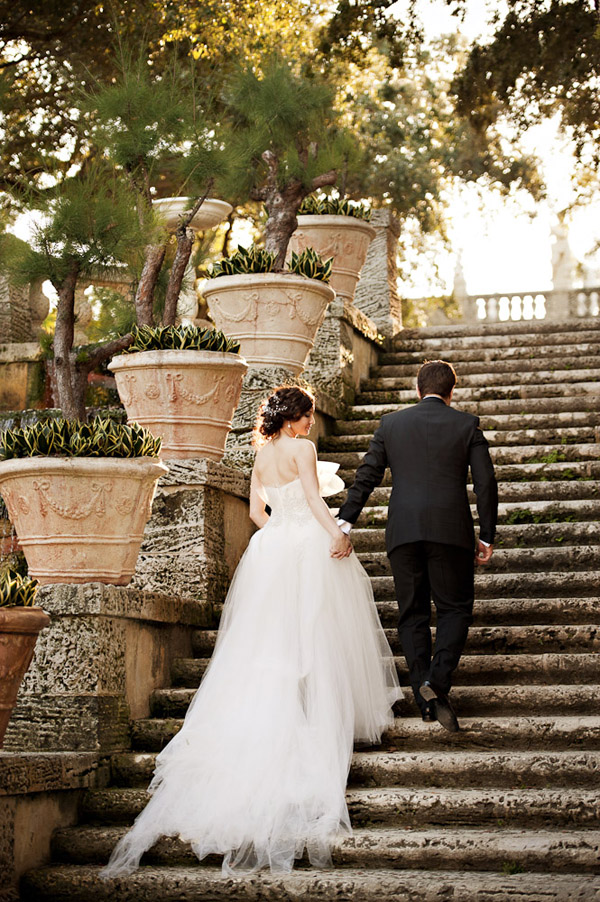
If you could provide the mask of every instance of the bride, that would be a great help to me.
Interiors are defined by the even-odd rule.
[[[118,843],[101,875],[105,878],[133,872],[143,854],[161,835],[176,836],[189,843],[199,859],[215,853],[223,856],[223,874],[243,874],[268,866],[275,872],[288,872],[306,848],[312,866],[330,866],[332,844],[351,829],[344,793],[355,739],[375,743],[393,720],[391,705],[401,696],[390,647],[380,625],[368,577],[321,496],[335,493],[344,488],[335,464],[318,463],[313,443],[296,440],[308,434],[314,422],[313,396],[295,386],[276,389],[263,406],[256,429],[262,444],[256,455],[251,484],[250,515],[258,528],[240,561],[225,603],[216,647],[208,669],[186,715],[183,727],[157,758],[149,802],[128,833]]]

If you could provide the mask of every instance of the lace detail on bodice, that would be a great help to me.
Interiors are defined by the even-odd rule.
[[[314,520],[314,516],[307,501],[300,479],[299,478],[282,486],[265,486],[269,505],[272,510],[269,525],[275,526],[285,522],[291,522],[297,525],[307,524]],[[317,465],[320,493],[325,497],[343,490],[345,484],[336,474],[339,465],[335,463],[318,461]]]
[[[268,502],[271,509],[271,515],[269,524],[272,528],[285,522],[291,522],[297,525],[309,524],[314,518],[305,496],[301,481],[298,479],[281,487],[267,487]]]

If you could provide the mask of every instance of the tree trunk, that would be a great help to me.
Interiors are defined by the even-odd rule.
[[[283,196],[279,191],[270,192],[265,201],[268,216],[265,226],[265,250],[276,255],[275,268],[280,270],[284,268],[287,250],[291,237],[298,224],[297,213],[304,195],[297,196],[288,192]]]
[[[153,312],[154,292],[159,274],[166,254],[166,244],[161,245],[150,245],[146,247],[144,264],[138,285],[135,298],[136,319],[138,326],[154,324]]]
[[[58,296],[56,325],[53,345],[54,349],[54,365],[59,404],[66,419],[75,419],[80,417],[82,412],[81,402],[76,399],[73,384],[73,377],[70,357],[74,336],[74,320],[75,291],[80,269],[79,261],[73,261],[67,275],[58,289]]]
[[[175,257],[171,269],[167,288],[163,318],[163,325],[167,326],[175,324],[177,305],[186,268],[192,252],[194,237],[193,231],[184,226],[177,229],[177,245]]]

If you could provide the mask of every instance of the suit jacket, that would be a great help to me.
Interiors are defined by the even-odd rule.
[[[477,502],[481,539],[491,544],[494,540],[497,517],[497,484],[486,438],[479,427],[479,417],[448,407],[440,398],[430,397],[411,407],[384,416],[357,471],[355,480],[339,513],[339,518],[355,523],[372,490],[381,483],[386,467],[390,466],[392,474],[392,488],[386,532],[386,544],[388,552],[401,544],[423,540],[474,548],[474,527],[467,494],[468,470],[470,466]]]

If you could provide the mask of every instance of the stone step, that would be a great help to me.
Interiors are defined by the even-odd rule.
[[[541,641],[535,651],[528,652],[492,650],[487,651],[473,650],[474,638],[470,636],[468,645],[454,676],[454,686],[504,686],[522,683],[528,685],[544,685],[594,683],[598,675],[598,660],[596,651],[591,652],[577,651],[571,647],[568,651],[547,651],[546,642]],[[173,717],[184,716],[191,698],[202,680],[210,659],[206,658],[176,659],[173,670],[173,687],[157,690],[152,695],[151,708],[154,717]],[[396,655],[395,663],[400,683],[404,686],[409,685],[407,668],[394,628],[387,632]],[[581,629],[589,635],[597,631],[597,627],[593,625]],[[554,647],[560,647],[560,642],[556,642]],[[538,627],[540,635],[543,628]]]
[[[490,451],[491,458],[496,466],[512,464],[523,465],[527,464],[544,463],[595,461],[600,460],[600,442],[583,444],[564,444],[521,446],[491,446]],[[330,452],[319,452],[319,459],[338,463],[342,471],[355,471],[364,457],[365,451],[344,451],[337,454]],[[355,425],[364,427],[364,432],[350,432],[346,434],[367,434],[372,435],[377,425],[376,421],[347,421],[349,427]]]
[[[535,597],[553,598],[560,594],[584,597],[595,596],[600,584],[600,570],[569,573],[537,573],[497,574],[479,571],[477,575],[476,592],[476,599],[493,598],[505,598],[509,596],[520,599]],[[375,599],[393,600],[395,596],[392,576],[371,577]]]
[[[565,344],[594,343],[600,341],[597,318],[584,318],[579,321],[572,320],[561,322],[556,321],[506,322],[483,324],[448,325],[407,330],[400,331],[389,344],[393,347],[402,350],[412,346],[416,349],[441,349],[455,347],[472,347],[491,350],[517,347],[534,348],[542,344],[553,346]]]
[[[383,737],[382,748],[399,748],[404,751],[447,748],[531,750],[556,751],[566,749],[600,750],[600,716],[532,716],[462,718],[460,732],[452,735],[435,724],[424,724],[420,718],[397,717],[394,725]],[[183,722],[182,718],[145,718],[132,722],[132,748],[146,752],[160,751],[180,729]]]
[[[471,386],[461,387],[461,377],[453,394],[452,404],[454,408],[479,415],[486,413],[518,414],[522,410],[529,412],[540,412],[596,409],[600,398],[600,382],[536,384],[537,383],[503,385],[500,373],[499,384],[476,387]],[[414,381],[411,387],[406,387],[407,376],[389,374],[374,375],[361,383],[360,394],[390,394],[390,398],[399,405],[415,406],[418,402]],[[383,368],[386,372],[397,368]],[[380,402],[386,402],[384,396]]]
[[[541,370],[537,368],[532,372],[523,371],[520,367],[516,371],[499,373],[494,380],[494,374],[487,371],[482,372],[464,373],[461,369],[457,374],[461,389],[473,388],[491,389],[494,382],[501,382],[503,388],[514,387],[536,386],[542,383],[561,386],[584,383],[600,383],[600,370],[598,359],[595,360],[595,368],[579,367],[578,363],[571,369],[562,369],[554,368],[551,360],[547,361],[547,367]],[[361,389],[356,396],[356,404],[378,403],[397,400],[397,391],[409,391],[415,393],[416,367],[413,375],[394,376],[394,384],[389,397],[379,399],[370,396],[386,394],[384,392]]]
[[[500,529],[495,544],[496,551],[502,548],[511,548],[560,545],[562,547],[578,544],[595,545],[600,543],[600,530],[596,522],[585,522],[517,524],[513,525],[503,524]],[[385,548],[385,528],[364,528],[354,527],[351,533],[352,542],[356,552],[376,551]]]
[[[495,471],[498,483],[527,482],[579,481],[600,481],[600,460],[570,461],[555,461],[551,459],[543,462],[516,464],[496,464]],[[347,487],[353,483],[357,471],[348,469],[338,470],[338,475],[343,479]],[[381,483],[383,487],[392,486],[392,471],[388,468]]]
[[[567,789],[563,785],[555,789],[446,788],[383,787],[347,789],[347,799],[352,823],[354,827],[390,826],[400,823],[404,826],[421,827],[427,825],[473,825],[496,824],[501,819],[502,826],[557,827],[596,827],[600,825],[600,796],[595,789]],[[145,789],[121,788],[90,790],[83,796],[81,812],[86,821],[104,824],[131,824],[146,805],[149,797]],[[443,729],[436,725],[436,732]]]
[[[498,521],[500,527],[524,524],[562,523],[567,524],[579,521],[596,521],[600,519],[600,500],[586,499],[563,500],[523,500],[519,502],[499,502]],[[388,516],[388,506],[382,504],[378,505],[372,504],[372,495],[368,505],[363,510],[357,521],[358,528],[372,528],[385,527]],[[337,508],[342,502],[344,495],[337,496]],[[472,504],[471,509],[476,521],[476,509]]]
[[[576,366],[578,370],[598,367],[598,344],[583,343],[579,345],[539,346],[533,351],[526,347],[504,348],[498,353],[490,349],[464,348],[453,352],[451,357],[444,358],[455,367],[458,377],[458,387],[460,388],[462,374],[483,373],[493,374],[497,377],[493,381],[501,383],[503,372],[535,372],[554,368],[570,370]],[[384,378],[411,377],[415,380],[419,368],[423,361],[423,352],[399,352],[380,354],[380,363],[371,369],[370,378]],[[490,392],[494,388],[490,384]]]
[[[382,751],[354,752],[348,782],[353,786],[457,787],[462,785],[470,787],[542,788],[567,784],[573,787],[579,786],[589,789],[600,784],[600,756],[598,752],[572,751],[547,752],[543,751],[458,751],[432,750],[424,752]],[[154,771],[157,753],[126,752],[111,757],[112,778],[114,785],[147,788]]]
[[[598,862],[600,831],[595,830],[541,831],[516,830],[508,828],[490,831],[485,829],[425,830],[388,827],[368,830],[356,829],[351,837],[340,840],[332,850],[333,867],[376,869],[385,868],[470,869],[476,867],[482,870],[501,870],[507,860],[524,869],[554,872],[597,873],[600,868]],[[53,859],[64,863],[105,864],[116,842],[127,832],[125,827],[96,827],[65,828],[54,833],[52,843]],[[143,864],[174,866],[179,865],[198,866],[198,861],[189,844],[177,838],[163,837],[144,857]],[[211,856],[203,863],[217,864],[217,856]]]
[[[463,902],[490,902],[510,899],[520,902],[596,902],[600,899],[600,878],[590,874],[554,874],[550,881],[547,873],[520,873],[521,867],[515,867],[516,873],[498,874],[482,871],[435,870],[430,873],[420,870],[346,868],[320,870],[298,869],[288,875],[272,875],[265,873],[244,878],[223,878],[220,868],[178,867],[145,867],[126,879],[104,882],[99,879],[99,866],[60,865],[41,868],[26,874],[21,883],[21,902],[158,902],[284,902],[296,902],[300,899],[321,902],[337,899],[341,902],[440,902],[451,899]],[[512,861],[503,862],[503,869],[513,871]]]
[[[470,628],[466,650],[466,654],[500,654],[539,653],[541,648],[545,653],[564,652],[573,653],[595,651],[600,651],[600,626],[593,622],[585,624],[571,624],[495,625],[475,625]],[[195,678],[192,683],[184,683],[180,681],[190,673],[190,661],[199,661],[212,654],[217,634],[215,630],[196,630],[193,635],[193,648],[196,658],[176,658],[173,665],[173,680],[176,685],[197,685]],[[386,627],[385,632],[392,649],[400,651],[394,622],[394,628]]]
[[[452,691],[452,698],[458,716],[489,715],[506,716],[533,713],[540,715],[545,714],[586,714],[595,708],[600,697],[600,685],[559,685],[510,685],[462,686],[457,684]],[[151,714],[155,717],[173,718],[184,717],[197,688],[171,688],[155,690],[151,697]],[[405,691],[405,697],[397,704],[397,713],[406,716],[417,716],[418,710],[412,692]]]
[[[504,430],[484,430],[489,443],[491,447],[516,446],[547,445],[558,446],[559,451],[563,445],[592,444],[596,442],[597,427],[591,425],[574,427],[560,426],[553,428],[538,429],[520,428],[511,428]],[[325,452],[339,452],[332,459],[340,462],[339,453],[363,451],[367,451],[372,434],[357,434],[353,435],[332,435],[320,440],[320,447]],[[380,412],[374,415],[378,419],[385,413],[392,412],[397,408],[390,406],[378,405]],[[321,459],[330,459],[324,455],[321,455]]]
[[[474,608],[474,626],[471,631],[477,627],[484,627],[518,625],[533,625],[537,626],[548,625],[557,626],[561,624],[595,624],[600,622],[600,597],[566,598],[496,598],[482,599],[477,596]],[[376,602],[381,623],[387,628],[396,628],[398,613],[396,601],[392,600],[380,600]],[[435,622],[435,612],[432,613],[432,622]]]
[[[431,824],[482,825],[544,827],[598,827],[600,823],[600,797],[597,790],[568,789],[548,790],[544,789],[524,790],[466,789],[433,788],[425,790],[391,787],[380,787],[371,789],[352,789],[347,792],[351,822],[357,826],[392,825],[400,823],[407,826],[420,827]]]
[[[600,405],[600,383],[598,394],[579,399],[570,397],[556,399],[532,398],[506,400],[480,401],[467,399],[453,404],[453,409],[479,416],[484,426],[488,418],[501,415],[508,418],[513,422],[523,414],[539,416],[573,412],[592,412],[597,410]],[[368,431],[373,432],[379,420],[379,416],[398,410],[412,409],[415,405],[411,399],[405,396],[408,392],[400,391],[387,402],[384,397],[374,399],[373,403],[355,404],[347,414],[348,419],[336,421],[334,434],[362,434]],[[375,418],[369,411],[374,411],[380,415]],[[365,411],[365,419],[356,419]]]
[[[600,481],[591,479],[573,480],[557,480],[552,481],[508,482],[502,483],[499,487],[499,495],[500,503],[519,503],[521,507],[528,507],[532,501],[549,501],[555,504],[560,500],[582,500],[587,501],[600,500]],[[371,506],[381,506],[389,504],[392,488],[388,486],[379,486],[373,490],[368,500]],[[333,506],[338,507],[345,501],[346,493],[345,491],[328,499],[329,503]],[[473,492],[469,490],[468,495],[471,504],[475,503],[476,498]]]
[[[545,572],[567,570],[571,571],[600,569],[600,547],[596,545],[585,546],[573,545],[564,547],[560,546],[554,547],[533,547],[502,549],[495,550],[492,559],[485,570],[490,573]],[[385,551],[378,552],[370,550],[357,555],[366,572],[371,576],[384,576],[392,573],[389,559]]]

